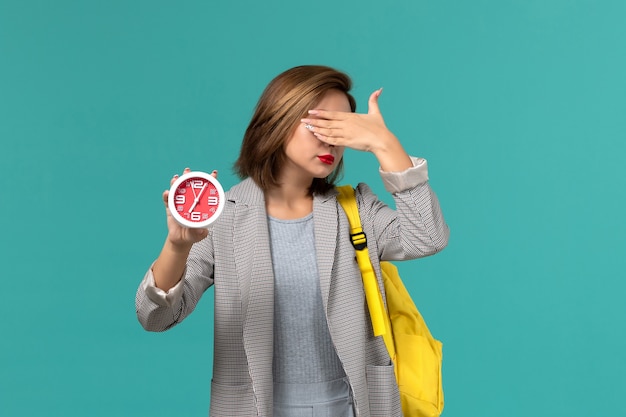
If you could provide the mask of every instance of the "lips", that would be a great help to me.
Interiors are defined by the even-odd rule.
[[[332,165],[334,162],[335,158],[333,155],[327,154],[326,155],[322,155],[318,156],[318,159],[323,163],[328,165]]]

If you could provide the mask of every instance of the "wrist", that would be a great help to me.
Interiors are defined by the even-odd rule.
[[[378,146],[372,150],[380,165],[381,170],[387,172],[401,172],[412,167],[413,163],[410,157],[406,152],[398,139],[390,131],[388,136],[378,142]]]
[[[193,244],[188,242],[174,241],[168,236],[164,245],[164,249],[173,254],[187,256],[189,253]]]

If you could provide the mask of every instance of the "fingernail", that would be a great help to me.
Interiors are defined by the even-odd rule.
[[[315,128],[310,124],[309,125],[308,123],[304,125],[305,128],[311,131]]]
[[[319,113],[318,112],[317,110],[309,110],[308,113],[309,114],[315,115]]]

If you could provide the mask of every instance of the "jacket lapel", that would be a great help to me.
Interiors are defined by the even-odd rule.
[[[273,331],[274,281],[266,213],[263,192],[249,179],[242,182],[231,196],[235,203],[235,213],[233,229],[234,251],[235,261],[241,294],[244,320],[243,327],[243,341],[258,408],[262,415],[272,415],[273,381],[272,363],[273,359]]]
[[[336,246],[338,222],[337,218],[338,214],[336,201],[333,197],[334,194],[330,193],[322,196],[315,196],[314,201],[314,229],[316,253],[322,300],[325,312],[328,313],[328,302],[331,284],[331,278],[334,260]]]

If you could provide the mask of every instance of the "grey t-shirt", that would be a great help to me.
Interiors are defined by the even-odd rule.
[[[317,264],[313,224],[313,213],[303,218],[292,220],[282,220],[269,217],[269,224],[272,258],[275,281],[274,298],[274,347],[273,368],[274,382],[283,383],[312,383],[336,380],[346,375],[332,343],[322,303]]]

